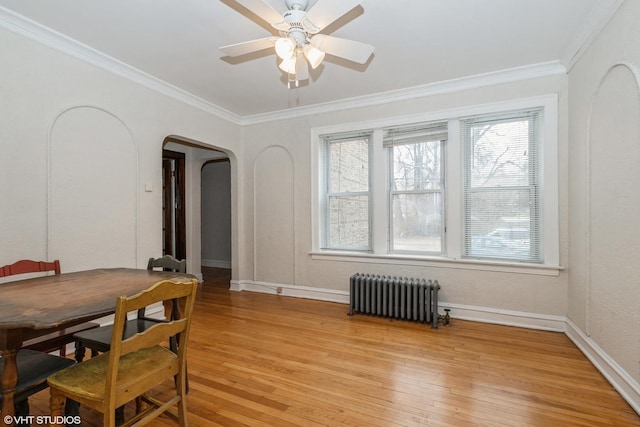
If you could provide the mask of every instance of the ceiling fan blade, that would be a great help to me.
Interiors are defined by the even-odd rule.
[[[259,51],[273,47],[277,38],[275,37],[265,37],[267,38],[258,39],[254,40],[231,45],[220,47],[219,49],[227,55],[231,57],[235,57]]]
[[[264,0],[234,0],[240,4],[253,13],[265,21],[269,24],[279,23],[283,21],[283,16]]]
[[[322,34],[317,34],[311,40],[311,44],[318,49],[329,54],[362,64],[366,63],[374,50],[373,46],[368,44],[355,41]]]
[[[296,63],[296,70],[295,68],[296,74],[295,73],[296,80],[300,81],[309,79],[308,64],[303,54],[298,52]]]
[[[317,27],[319,31],[326,27],[358,5],[363,0],[319,0],[306,14],[306,18]]]

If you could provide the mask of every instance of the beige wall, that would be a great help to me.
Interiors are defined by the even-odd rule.
[[[0,235],[0,265],[24,258],[40,259],[60,258],[63,272],[97,267],[134,266],[145,268],[147,259],[162,252],[161,196],[161,157],[163,140],[171,134],[226,150],[232,159],[232,172],[237,175],[237,163],[233,154],[240,151],[240,127],[210,114],[60,52],[0,28],[0,47],[3,59],[0,69]],[[189,272],[200,273],[200,246],[188,248]],[[197,217],[187,219],[192,236],[199,235],[199,211]],[[199,238],[189,238],[190,245],[199,245]],[[194,155],[191,163],[202,160]]]
[[[601,34],[569,73],[570,107],[570,226],[569,295],[568,318],[593,346],[597,347],[602,357],[609,357],[617,366],[620,375],[630,377],[631,386],[639,390],[640,374],[640,288],[638,278],[638,269],[640,257],[640,150],[640,71],[637,66],[640,61],[640,1],[625,1]]]

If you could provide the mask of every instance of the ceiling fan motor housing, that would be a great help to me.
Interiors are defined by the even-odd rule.
[[[306,17],[305,11],[301,10],[295,9],[287,11],[284,15],[284,19],[287,23],[289,27],[288,31],[286,31],[287,36],[295,41],[298,47],[303,47],[307,42],[308,36],[303,23]]]

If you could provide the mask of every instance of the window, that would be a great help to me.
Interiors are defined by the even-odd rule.
[[[471,118],[461,120],[461,129],[464,151],[464,256],[474,258],[493,258],[533,262],[541,262],[540,237],[539,153],[540,147],[539,125],[541,112],[537,110]]]
[[[324,158],[326,178],[324,208],[325,235],[324,248],[358,250],[369,250],[371,246],[370,230],[369,197],[369,157],[370,135],[336,135],[324,137],[325,151]]]
[[[390,167],[389,197],[390,203],[390,252],[396,252],[442,254],[444,246],[444,167],[443,144],[447,137],[447,127],[446,123],[418,125],[384,130],[383,146],[389,150]]]
[[[539,97],[463,108],[408,117],[312,129],[312,137],[317,148],[313,150],[312,175],[315,179],[312,217],[314,226],[312,258],[323,259],[504,271],[555,275],[559,272],[558,197],[558,100],[556,94]]]

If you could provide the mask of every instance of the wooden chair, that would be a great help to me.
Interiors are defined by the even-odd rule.
[[[80,332],[74,335],[76,342],[76,360],[80,363],[84,358],[85,348],[91,349],[93,356],[110,350],[113,325],[107,325],[94,330]],[[142,307],[138,312],[136,318],[126,322],[124,338],[127,338],[145,330],[162,320],[160,319],[150,318],[146,316],[146,307]],[[147,269],[152,270],[156,268],[163,268],[164,270],[182,273],[186,273],[186,260],[178,260],[168,255],[156,259],[152,258],[149,259]],[[179,318],[180,314],[180,308],[176,300],[165,304],[165,314],[167,319]],[[171,343],[172,350],[176,350],[176,344],[172,338]]]
[[[0,267],[0,277],[10,276],[19,274],[43,272],[54,272],[54,274],[60,274],[61,272],[60,263],[58,259],[50,262],[43,261],[21,260],[11,264]]]
[[[29,415],[29,408],[28,397],[42,390],[47,387],[46,378],[57,371],[74,364],[72,360],[66,359],[66,345],[74,341],[73,335],[77,332],[97,328],[99,324],[91,322],[87,322],[25,341],[21,349],[16,356],[18,380],[14,397],[16,415]],[[52,272],[57,275],[61,273],[60,260],[49,261],[20,260],[14,263],[0,267],[0,277],[4,277],[34,273],[48,273]],[[4,371],[4,360],[0,358],[0,372]],[[59,350],[60,357],[47,354]]]
[[[166,271],[170,271],[182,273],[186,273],[186,260],[179,260],[175,258],[170,255],[166,255],[159,258],[150,258],[148,262],[147,269],[152,270],[157,268],[161,268]]]
[[[152,270],[160,268],[164,271],[171,271],[179,273],[186,273],[186,259],[178,260],[170,255],[166,255],[159,258],[150,258],[147,266],[147,270]],[[170,319],[174,319],[179,318],[181,314],[178,300],[174,300],[169,304],[165,304],[165,318]],[[175,353],[177,346],[176,337],[172,337],[170,343],[170,347]],[[138,317],[145,317],[145,310],[144,308],[138,312]]]
[[[160,281],[147,290],[129,298],[121,296],[117,300],[110,351],[65,369],[49,377],[51,412],[53,417],[62,415],[65,399],[71,399],[103,413],[103,426],[112,427],[116,426],[115,409],[140,396],[151,405],[123,424],[129,426],[139,422],[142,426],[177,404],[179,426],[187,426],[187,414],[185,384],[185,365],[187,344],[197,285],[196,279],[186,280],[168,280]],[[153,303],[177,300],[186,298],[184,314],[182,318],[161,323],[157,323],[145,331],[128,338],[124,338],[128,312],[138,310]],[[145,394],[156,386],[175,377],[179,378],[176,382],[176,395],[164,403]],[[177,354],[162,345],[173,336],[179,336]]]
[[[76,342],[76,361],[80,362],[84,359],[86,348],[90,348],[92,357],[96,356],[100,353],[104,353],[110,351],[113,329],[113,325],[106,325],[97,329],[80,332],[74,335]],[[136,318],[129,320],[125,323],[124,334],[123,338],[129,338],[136,334],[144,331],[159,322],[163,322],[164,319],[151,318],[146,316],[146,307],[142,307],[137,312]],[[173,271],[179,273],[186,273],[186,260],[178,260],[168,254],[160,258],[150,258],[147,266],[147,270],[153,270],[157,268],[161,268],[167,271]],[[176,299],[175,301],[168,301],[164,303],[165,311],[165,318],[171,320],[179,318],[181,314],[179,304]],[[119,407],[117,410],[117,424],[120,425],[124,418],[124,408]],[[177,341],[176,337],[172,337],[169,342],[169,348],[177,354]],[[188,379],[187,381],[187,392],[188,390]]]
[[[26,416],[30,414],[28,397],[46,388],[48,384],[46,380],[48,376],[63,369],[75,364],[73,360],[41,352],[26,349],[22,349],[17,352],[16,358],[17,370],[17,381],[16,390],[14,396],[14,406],[16,416]],[[0,372],[4,371],[4,359],[0,357]],[[25,419],[24,423],[18,425],[30,426],[30,424]],[[2,401],[2,397],[0,394],[0,405]]]
[[[66,356],[66,348],[67,344],[74,342],[74,334],[83,331],[98,328],[99,324],[94,322],[86,322],[81,324],[67,328],[42,336],[31,339],[23,343],[23,348],[48,353],[55,351],[59,351],[60,356]],[[56,260],[50,262],[27,260],[21,260],[11,264],[0,267],[0,277],[4,277],[29,273],[52,272],[57,275],[61,273],[60,262]]]

